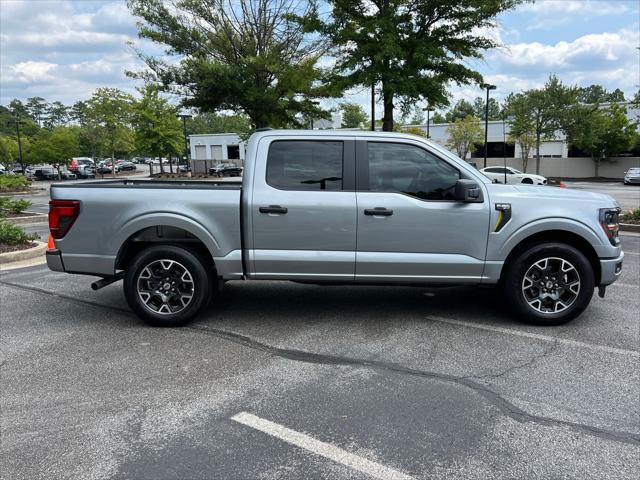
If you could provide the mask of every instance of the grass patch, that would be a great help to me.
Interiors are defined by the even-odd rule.
[[[640,224],[640,208],[636,208],[623,213],[619,218],[620,223],[635,224]]]
[[[27,191],[30,185],[30,181],[27,177],[20,175],[12,175],[9,174],[5,175],[0,175],[0,191],[10,192],[11,191]]]

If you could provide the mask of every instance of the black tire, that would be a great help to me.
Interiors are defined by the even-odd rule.
[[[502,284],[502,292],[511,311],[518,319],[526,323],[545,326],[561,325],[572,320],[581,314],[588,305],[593,295],[595,286],[595,276],[591,265],[586,257],[574,247],[561,243],[542,243],[530,247],[522,252],[507,265]],[[559,264],[563,268],[574,267],[559,275],[553,272]],[[540,265],[547,266],[548,279]],[[545,283],[555,278],[558,284]],[[538,275],[541,277],[534,282],[530,279]],[[576,274],[579,285],[575,286]],[[543,290],[550,286],[552,290]],[[577,293],[572,290],[578,288]],[[545,259],[549,259],[545,265]],[[556,300],[552,298],[560,296]]]
[[[534,183],[532,179],[528,178],[524,178],[521,183],[526,184],[532,184]]]
[[[200,258],[189,250],[174,245],[160,245],[147,248],[135,256],[130,267],[126,270],[123,285],[125,296],[129,305],[139,318],[151,325],[161,327],[174,327],[183,326],[196,316],[208,302],[211,290],[210,278]],[[139,288],[153,292],[145,304],[143,297],[147,291],[139,293]],[[169,281],[158,278],[166,274]],[[173,288],[176,292],[172,293],[172,282],[177,283]],[[155,273],[152,277],[147,277],[151,273]],[[161,271],[162,275],[154,275]],[[160,292],[164,287],[168,290]]]

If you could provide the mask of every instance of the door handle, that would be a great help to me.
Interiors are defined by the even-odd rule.
[[[271,205],[267,207],[259,207],[259,211],[260,213],[269,214],[285,214],[289,211],[286,207],[282,207],[278,205]]]
[[[377,208],[369,209],[365,209],[364,212],[365,215],[374,216],[390,216],[393,214],[393,210],[382,207],[375,207]]]

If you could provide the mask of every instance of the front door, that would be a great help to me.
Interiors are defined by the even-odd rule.
[[[258,158],[267,160],[256,164],[251,216],[252,247],[249,252],[249,259],[253,267],[251,275],[258,278],[353,281],[355,270],[356,229],[356,195],[354,189],[354,140],[335,139],[307,140],[271,140],[266,136],[260,141]]]
[[[482,279],[490,216],[489,204],[485,194],[485,203],[463,203],[454,200],[454,186],[462,174],[455,164],[437,156],[416,142],[395,140],[391,141],[359,141],[357,149],[358,190],[357,194],[358,216],[356,280],[438,283],[477,283]]]

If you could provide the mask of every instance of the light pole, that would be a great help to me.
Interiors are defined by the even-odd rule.
[[[313,130],[313,124],[314,120],[313,113],[312,111],[310,115],[310,120],[309,129],[312,130]],[[311,104],[317,107],[319,107],[320,103],[319,101],[311,101]]]
[[[371,88],[371,131],[375,131],[375,83],[372,83]]]
[[[23,160],[21,141],[20,128],[20,124],[23,123],[20,119],[16,117],[12,121],[16,126],[16,130],[19,152],[19,162],[21,167],[21,171],[22,175],[25,175],[25,170]]]
[[[427,112],[427,129],[426,134],[427,132],[427,138],[430,138],[430,109],[428,105],[427,106],[427,107],[422,109],[422,110]]]
[[[486,95],[485,118],[485,127],[484,150],[484,159],[483,168],[486,168],[487,166],[488,132],[488,124],[489,102],[489,90],[495,90],[497,86],[486,83],[484,83],[480,86],[486,90]]]
[[[182,119],[183,124],[184,146],[184,158],[187,162],[188,166],[192,168],[192,167],[189,162],[189,152],[187,136],[186,124],[186,120],[193,117],[191,115],[183,113],[184,114],[178,114],[177,117]]]

